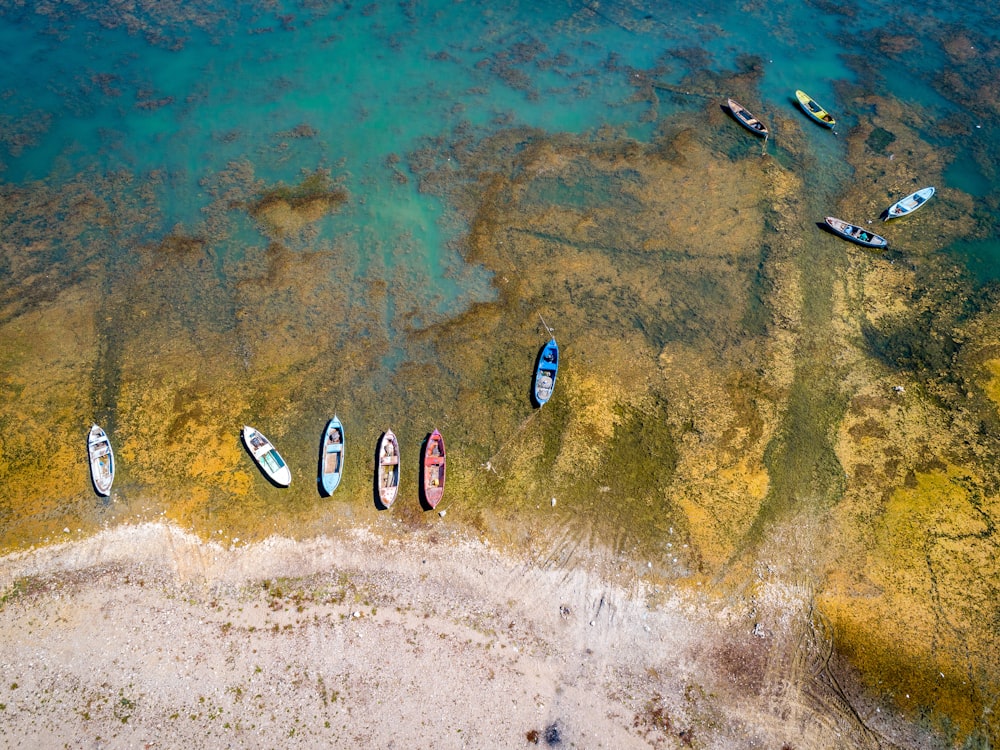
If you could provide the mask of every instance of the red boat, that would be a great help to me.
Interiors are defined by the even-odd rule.
[[[445,479],[446,462],[444,441],[440,432],[436,428],[426,441],[423,458],[423,472],[422,483],[425,501],[433,510],[443,497]]]

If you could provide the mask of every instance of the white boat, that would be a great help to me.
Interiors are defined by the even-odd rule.
[[[840,219],[832,217],[826,217],[825,222],[830,229],[841,237],[865,246],[875,248],[885,248],[888,243],[886,238],[869,231],[859,226],[851,224]]]
[[[265,436],[250,426],[242,426],[242,436],[245,444],[254,459],[268,478],[277,485],[287,487],[291,481],[291,474],[289,468],[275,448]]]
[[[397,439],[391,429],[382,434],[378,448],[378,464],[376,468],[377,475],[376,479],[380,502],[384,508],[389,508],[395,501],[399,486],[399,447]]]
[[[93,423],[88,436],[88,449],[93,483],[97,493],[103,496],[109,496],[115,473],[115,467],[113,451],[108,437],[103,429],[97,425]]]
[[[883,222],[895,218],[909,214],[921,207],[930,198],[935,194],[935,187],[927,187],[911,194],[902,199],[891,206],[887,210]]]

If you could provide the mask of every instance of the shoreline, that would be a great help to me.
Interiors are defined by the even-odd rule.
[[[815,703],[801,685],[773,670],[796,663],[786,650],[794,637],[801,652],[802,590],[778,582],[762,589],[755,602],[757,622],[748,621],[741,606],[714,607],[704,593],[644,581],[598,550],[577,557],[572,566],[522,560],[473,539],[440,540],[423,532],[385,539],[365,528],[299,542],[278,538],[229,550],[163,523],[112,528],[88,539],[0,557],[0,658],[6,677],[0,691],[7,743],[38,746],[153,747],[354,747],[361,745],[426,748],[565,746],[585,748],[831,746],[855,735],[860,748],[867,736],[830,702]]]

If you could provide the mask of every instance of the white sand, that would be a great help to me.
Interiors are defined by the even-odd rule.
[[[0,705],[0,747],[247,748],[277,747],[478,748],[561,747],[590,748],[806,748],[875,746],[831,700],[814,696],[802,652],[799,611],[798,592],[772,587],[777,604],[769,620],[758,610],[709,608],[695,595],[661,590],[599,554],[568,568],[507,558],[478,541],[412,535],[387,541],[364,529],[302,543],[278,538],[228,551],[164,524],[119,527],[88,539],[0,558]]]

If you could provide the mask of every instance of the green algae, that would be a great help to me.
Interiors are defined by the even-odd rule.
[[[663,399],[655,401],[648,407],[622,415],[605,456],[611,501],[621,502],[631,497],[640,497],[648,493],[654,496],[662,496],[669,485],[678,460],[677,450],[671,432],[666,428],[668,405]]]
[[[885,154],[888,146],[894,142],[897,137],[883,127],[878,127],[873,129],[866,139],[865,143],[866,147],[875,153],[880,154]]]
[[[886,264],[852,253],[844,287],[849,335],[853,338],[847,407],[837,426],[836,453],[845,473],[843,498],[830,514],[834,524],[823,590],[817,593],[817,607],[830,618],[838,653],[869,689],[947,739],[947,747],[995,740],[998,729],[990,710],[998,694],[996,651],[992,633],[995,614],[996,487],[995,462],[997,434],[990,364],[995,355],[996,337],[988,331],[995,317],[990,291],[974,289],[971,279],[933,251],[974,228],[962,217],[942,206],[931,243],[906,232],[907,262]],[[876,120],[903,139],[913,158],[932,166],[936,157],[898,124],[882,119],[891,107],[879,105]],[[858,175],[874,185],[887,178],[867,164]],[[867,135],[862,129],[852,140],[852,152]],[[904,170],[888,159],[880,163],[888,171]]]
[[[299,183],[292,185],[280,184],[267,189],[249,206],[248,213],[259,221],[268,233],[274,236],[282,237],[299,231],[343,206],[349,199],[348,191],[334,183],[328,171],[319,170],[304,177]]]
[[[259,243],[231,252],[220,240],[260,208],[261,185],[244,164],[216,177],[217,202],[202,227],[176,229],[164,241],[136,246],[127,278],[113,278],[96,262],[63,294],[9,307],[3,326],[4,387],[17,397],[2,404],[3,548],[14,549],[123,521],[166,517],[211,539],[247,541],[278,533],[301,537],[353,522],[401,531],[440,524],[568,564],[579,547],[608,545],[625,559],[648,560],[661,582],[703,573],[734,584],[769,546],[775,526],[807,517],[809,536],[834,528],[821,554],[795,568],[826,582],[816,602],[832,622],[839,654],[900,708],[949,718],[963,737],[994,728],[976,714],[995,696],[998,668],[989,650],[992,588],[969,571],[992,570],[996,480],[980,461],[996,450],[970,409],[996,405],[996,357],[963,358],[986,306],[965,305],[960,316],[945,314],[964,293],[960,278],[939,289],[904,268],[881,271],[870,257],[847,254],[833,264],[825,259],[833,239],[821,234],[804,244],[802,183],[777,161],[752,154],[728,158],[681,121],[653,145],[512,130],[458,152],[459,165],[421,154],[420,184],[442,196],[470,229],[462,253],[491,271],[498,296],[437,324],[420,324],[421,276],[362,263],[356,237],[318,242],[310,227],[341,204],[311,202],[331,191],[332,178],[272,194],[263,204],[304,208],[284,230],[273,224]],[[434,426],[443,430],[449,449],[449,481],[440,519],[417,504],[418,446]],[[106,424],[116,448],[120,471],[111,504],[101,506],[89,489],[82,435],[91,418]],[[374,445],[387,426],[401,437],[404,467],[400,498],[387,514],[376,511],[372,482]],[[345,423],[348,455],[342,485],[330,500],[318,497],[315,474],[321,427],[335,410]],[[242,423],[255,424],[276,443],[294,471],[289,491],[267,484],[238,441]],[[532,364],[548,335],[539,316],[554,328],[564,354],[555,396],[540,410],[530,404]],[[900,310],[872,309],[870,292],[915,280],[927,295],[895,298]],[[924,346],[921,368],[901,353],[918,334],[930,319],[942,338]],[[890,377],[922,378],[924,392],[894,400]],[[19,270],[29,288],[39,265]],[[128,205],[111,190],[107,205]],[[105,291],[98,310],[88,300]],[[979,399],[955,392],[960,383]],[[80,224],[79,237],[99,223]]]
[[[995,643],[977,623],[995,618],[996,536],[994,525],[995,501],[984,502],[959,468],[951,466],[946,469],[917,473],[912,487],[902,487],[893,494],[880,521],[865,565],[865,577],[878,593],[853,601],[832,595],[820,597],[823,610],[831,614],[837,639],[846,657],[861,670],[869,686],[906,711],[923,711],[932,722],[952,724],[959,739],[983,730],[992,733],[991,722],[982,716],[982,706],[997,694]]]

